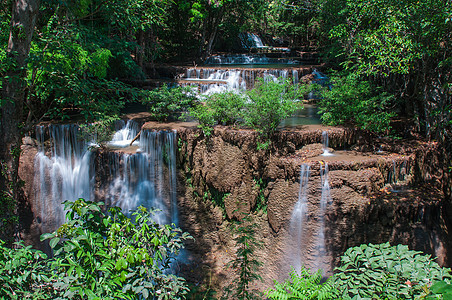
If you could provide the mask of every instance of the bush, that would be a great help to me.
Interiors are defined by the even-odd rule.
[[[282,120],[292,115],[297,109],[301,108],[301,106],[297,101],[298,96],[303,94],[302,89],[295,89],[293,85],[291,85],[289,81],[280,79],[278,82],[259,80],[254,89],[246,92],[248,98],[248,102],[246,106],[246,110],[244,117],[245,124],[256,130],[263,141],[269,140]]]
[[[141,102],[146,105],[154,118],[158,121],[167,121],[176,114],[185,111],[190,107],[191,107],[196,99],[192,91],[189,87],[181,87],[171,88],[164,86],[158,89],[146,92]]]
[[[282,284],[275,281],[275,288],[267,291],[267,296],[271,299],[277,300],[298,299],[326,300],[331,299],[337,299],[337,292],[333,282],[330,279],[321,285],[322,275],[322,271],[320,270],[313,274],[310,274],[309,270],[303,267],[302,267],[299,275],[292,267],[289,278]]]
[[[306,85],[302,85],[295,87],[287,80],[281,79],[277,81],[266,81],[260,79],[253,90],[248,91],[243,95],[230,92],[226,92],[208,95],[205,99],[205,103],[200,103],[190,109],[190,115],[198,120],[202,129],[207,136],[211,134],[213,126],[217,124],[247,126],[257,131],[259,135],[259,145],[266,147],[270,144],[271,137],[282,120],[290,116],[298,109],[303,107],[298,102],[298,97],[304,95],[310,88]]]
[[[214,125],[220,124],[225,125],[239,125],[242,121],[242,117],[245,104],[245,100],[243,96],[233,92],[227,91],[225,92],[210,94],[204,98],[205,103],[199,103],[189,109],[190,115],[199,121],[201,128],[206,136],[210,136]]]
[[[14,249],[4,247],[4,242],[0,240],[0,299],[50,299],[50,273],[46,266],[46,255],[40,251],[32,249],[31,246],[24,246],[23,242],[16,243]]]
[[[172,275],[168,272],[171,262],[183,246],[182,242],[189,237],[186,233],[182,234],[180,230],[172,225],[160,225],[151,219],[152,213],[140,206],[132,215],[134,222],[123,214],[119,208],[111,208],[108,215],[102,212],[98,203],[80,199],[74,202],[65,201],[67,223],[63,224],[56,232],[43,235],[41,239],[50,240],[49,244],[53,248],[55,257],[51,264],[55,276],[53,285],[59,296],[68,299],[181,299],[187,293],[188,289],[183,278]]]
[[[361,80],[354,74],[352,73],[346,76],[332,76],[331,80],[333,85],[331,89],[328,87],[320,87],[322,97],[318,103],[319,112],[323,123],[329,125],[339,125],[348,123],[352,123],[360,128],[376,132],[383,132],[390,129],[390,118],[396,114],[390,110],[389,106],[393,100],[393,96],[372,85],[370,82]]]
[[[420,255],[421,252],[409,250],[407,245],[390,246],[389,243],[376,245],[370,244],[349,248],[341,258],[341,263],[340,267],[336,268],[335,282],[343,299],[367,298],[372,299],[413,299],[423,294],[424,290],[430,286],[434,281],[451,280],[450,269],[442,268],[431,259],[429,255]]]

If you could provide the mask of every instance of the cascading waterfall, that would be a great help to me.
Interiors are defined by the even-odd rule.
[[[290,224],[290,234],[295,244],[294,250],[292,254],[290,259],[293,266],[297,272],[300,272],[303,264],[304,256],[303,233],[305,226],[307,216],[308,206],[308,186],[310,174],[310,166],[306,164],[302,164],[300,170],[300,185],[299,189],[298,200],[296,204],[292,213]]]
[[[38,220],[41,220],[41,224],[43,232],[49,232],[54,230],[64,223],[65,215],[62,202],[66,200],[76,201],[79,197],[88,200],[93,200],[94,169],[94,165],[92,153],[88,148],[87,143],[79,139],[78,132],[79,134],[78,125],[51,125],[47,127],[41,126],[36,126],[36,136],[39,143],[39,151],[35,158],[35,165],[36,175],[35,179],[36,187],[36,198],[40,207],[40,215]],[[46,156],[46,150],[44,146],[45,134],[46,129],[48,129],[52,146],[50,156]]]
[[[111,141],[107,144],[110,146],[117,147],[125,147],[129,146],[132,141],[136,136],[139,130],[139,128],[138,123],[137,123],[133,120],[128,120],[127,123],[122,120],[120,120],[117,124],[118,129],[113,136]]]
[[[155,220],[161,224],[172,223],[178,224],[176,172],[176,154],[175,147],[176,131],[142,131],[139,143],[141,152],[133,154],[117,152],[107,152],[108,157],[109,181],[107,191],[101,191],[95,190],[95,158],[87,143],[78,138],[78,125],[52,125],[47,127],[41,126],[36,126],[36,136],[39,143],[39,151],[35,158],[35,166],[36,174],[35,178],[37,206],[39,206],[41,227],[43,232],[49,232],[57,229],[66,220],[62,202],[66,200],[74,201],[79,198],[94,201],[97,194],[103,195],[100,200],[111,206],[120,206],[126,214],[141,205],[149,208],[155,208],[162,211],[156,213]],[[115,145],[130,144],[131,139],[136,136],[138,125],[130,121],[117,131],[111,143]],[[47,155],[44,145],[46,131],[50,137],[51,149]]]
[[[323,151],[322,156],[334,156],[334,154],[330,152],[328,146],[329,146],[329,142],[328,133],[327,131],[323,131],[322,133],[322,137]]]
[[[148,208],[155,208],[161,210],[155,214],[156,221],[161,224],[172,223],[178,224],[176,181],[176,165],[175,144],[176,132],[172,131],[142,131],[140,138],[140,148],[142,152],[132,154],[124,153],[112,153],[112,172],[111,170],[112,181],[110,184],[107,198],[110,205],[121,207],[125,213],[141,205]]]
[[[206,65],[266,65],[271,64],[294,65],[299,65],[300,61],[292,59],[284,58],[270,58],[264,55],[242,54],[236,55],[220,55],[210,56],[205,62]]]
[[[293,84],[296,85],[299,83],[299,79],[298,70],[294,70],[296,69],[292,70],[292,76]]]
[[[318,233],[316,239],[316,244],[315,246],[317,254],[315,258],[314,267],[315,270],[321,269],[328,272],[330,267],[327,261],[325,261],[327,254],[325,244],[325,215],[327,206],[331,201],[331,197],[329,181],[328,176],[328,163],[321,162],[320,166],[321,188],[321,196],[319,208],[319,227]]]

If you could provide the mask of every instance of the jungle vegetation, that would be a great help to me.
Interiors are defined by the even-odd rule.
[[[319,50],[331,76],[331,89],[319,88],[322,97],[318,104],[323,115],[323,122],[330,124],[353,124],[367,130],[383,133],[389,133],[392,119],[405,120],[405,130],[395,133],[400,136],[414,135],[442,143],[446,153],[451,153],[452,113],[451,45],[452,37],[452,3],[448,0],[249,0],[159,0],[1,0],[0,11],[0,160],[1,164],[0,187],[0,238],[11,247],[21,229],[18,213],[22,184],[17,175],[22,137],[42,120],[81,120],[90,122],[114,118],[126,104],[134,102],[143,103],[160,118],[165,119],[171,110],[197,108],[196,104],[176,90],[147,91],[136,88],[131,83],[157,75],[157,65],[162,63],[191,62],[198,63],[215,51],[236,51],[240,45],[236,37],[243,32],[258,33],[268,44],[302,50]],[[127,299],[133,293],[143,295],[151,292],[144,283],[138,288],[133,281],[129,286],[121,272],[129,263],[135,266],[134,272],[142,272],[135,258],[120,264],[116,261],[100,266],[94,260],[90,268],[96,268],[112,284],[102,288],[97,286],[99,279],[86,277],[69,264],[73,261],[70,253],[61,250],[55,258],[54,271],[68,274],[67,280],[51,288],[53,294],[65,289],[64,295],[76,298],[91,295],[89,290],[78,296],[70,287],[84,285],[80,278],[89,281],[91,289],[101,288],[103,293]],[[97,231],[80,226],[66,234],[64,244],[54,238],[49,242],[57,249],[83,246],[88,240],[79,237],[89,234],[100,251],[109,246],[123,252],[122,244],[107,244],[108,236],[119,226],[129,226],[131,233],[123,239],[134,239],[148,220],[145,211],[137,216],[147,221],[143,224],[130,225],[118,211],[104,216],[91,204],[87,204],[94,222],[102,222]],[[22,256],[16,260],[25,266],[1,266],[12,276],[13,268],[23,268],[15,282],[28,292],[34,283],[48,278],[39,262],[45,260],[43,254],[18,245],[18,249],[28,249],[12,253],[2,246],[2,257]],[[250,93],[256,100],[242,119],[267,138],[274,130],[274,126],[253,116],[253,110],[268,109],[258,88]],[[86,253],[82,249],[78,257],[110,259],[100,252]],[[221,107],[209,112],[207,127],[214,124]],[[68,220],[74,226],[87,211],[78,211],[78,216],[70,215]],[[221,123],[236,123],[236,116],[222,115]],[[277,286],[270,294],[290,289],[290,282]],[[174,279],[182,296],[186,291],[179,279]],[[441,284],[435,292],[448,288],[449,281]],[[292,273],[292,282],[306,279]],[[173,229],[167,228],[164,237],[172,236]],[[159,279],[169,284],[165,276],[157,274]],[[392,279],[393,272],[385,271]],[[2,293],[9,293],[6,285]],[[288,111],[294,108],[289,102]],[[360,253],[367,249],[353,250]]]

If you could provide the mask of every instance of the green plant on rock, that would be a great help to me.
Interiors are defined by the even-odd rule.
[[[335,283],[340,293],[341,299],[358,299],[362,298],[373,299],[414,299],[422,295],[426,286],[430,286],[435,281],[445,280],[448,284],[451,278],[450,269],[440,267],[437,263],[432,260],[429,255],[421,255],[421,252],[411,250],[405,245],[392,246],[388,243],[375,245],[371,244],[354,247],[348,249],[341,258],[341,264],[336,270],[335,279]]]
[[[245,100],[244,95],[229,91],[224,92],[212,94],[206,97],[205,102],[207,106],[211,108],[213,112],[212,116],[216,123],[216,124],[229,125],[235,125],[240,123],[245,105]]]
[[[153,117],[155,119],[158,121],[168,121],[171,117],[175,117],[176,114],[181,113],[185,111],[191,107],[196,99],[192,90],[188,87],[179,87],[171,88],[164,86],[161,88],[144,93],[144,97],[142,98],[141,102],[147,106]]]
[[[0,240],[0,299],[51,299],[52,289],[50,283],[51,274],[47,268],[46,261],[47,256],[43,252],[34,249],[30,246],[25,246],[22,241],[15,243],[15,248],[8,248],[4,246],[4,242]]]
[[[258,292],[254,290],[251,290],[250,286],[254,281],[263,279],[258,273],[259,267],[263,264],[254,257],[257,249],[262,247],[262,243],[255,239],[257,224],[252,222],[251,218],[247,216],[233,228],[235,235],[234,240],[236,243],[237,250],[235,259],[229,262],[228,267],[231,267],[239,273],[237,278],[233,281],[231,285],[226,288],[224,293],[222,299],[237,299],[241,300],[256,299],[262,299],[262,295]]]
[[[383,132],[390,129],[390,120],[395,114],[389,107],[393,103],[394,97],[367,81],[360,79],[358,75],[351,73],[346,76],[332,76],[331,80],[333,84],[332,88],[326,87],[321,88],[321,98],[318,103],[319,111],[323,123],[329,125],[353,124],[361,128],[376,132]]]
[[[108,214],[101,211],[100,204],[80,199],[74,202],[64,201],[67,221],[56,232],[43,235],[41,239],[50,240],[49,244],[53,248],[55,257],[51,267],[56,276],[53,286],[62,298],[69,299],[183,299],[188,290],[183,278],[168,273],[171,262],[183,246],[182,242],[190,236],[171,225],[160,225],[152,220],[152,213],[140,206],[136,212],[132,213],[133,221],[122,213],[120,208],[110,208]]]
[[[227,125],[240,125],[242,122],[242,116],[245,105],[245,99],[242,95],[229,91],[211,94],[203,97],[202,101],[190,108],[189,111],[190,116],[198,120],[200,127],[208,138],[213,133],[213,127],[218,124]]]
[[[105,147],[108,142],[111,141],[114,131],[113,125],[119,118],[115,115],[113,116],[106,116],[102,119],[90,124],[82,124],[79,126],[80,130],[80,139],[88,141],[92,141],[96,143],[99,147]]]
[[[275,281],[275,287],[267,291],[266,296],[274,300],[303,299],[321,300],[338,299],[337,291],[333,281],[331,279],[321,284],[322,276],[322,271],[319,270],[313,274],[310,274],[309,270],[304,267],[302,267],[299,274],[292,268],[289,279],[282,283],[280,283]]]
[[[207,105],[203,103],[198,103],[188,110],[190,111],[189,112],[190,116],[198,120],[199,123],[198,128],[200,128],[203,132],[206,137],[210,137],[212,135],[214,124],[215,126],[215,120],[214,115],[215,113],[213,109]]]
[[[262,143],[269,141],[282,120],[292,115],[298,109],[303,107],[298,101],[299,96],[304,94],[304,90],[300,88],[296,88],[287,80],[280,80],[276,81],[269,81],[259,80],[256,84],[255,88],[246,92],[248,98],[246,106],[246,111],[243,117],[246,125],[256,130]],[[267,143],[266,147],[270,146]]]

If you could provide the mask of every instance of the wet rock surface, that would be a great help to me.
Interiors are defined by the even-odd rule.
[[[284,280],[294,262],[294,253],[300,252],[306,265],[312,267],[319,265],[318,248],[316,240],[321,227],[319,221],[324,217],[325,254],[320,258],[322,266],[328,266],[330,272],[339,261],[340,255],[349,247],[369,242],[376,243],[387,242],[409,244],[410,248],[433,254],[442,265],[450,265],[449,257],[450,247],[447,233],[452,208],[449,204],[450,174],[441,169],[446,156],[438,144],[414,140],[398,141],[379,139],[352,128],[308,127],[280,131],[274,136],[271,149],[257,151],[256,133],[250,130],[237,130],[217,125],[211,138],[206,138],[194,124],[186,123],[165,124],[149,122],[142,127],[149,130],[177,130],[178,198],[181,226],[196,238],[187,244],[187,264],[181,265],[181,272],[192,284],[219,291],[230,283],[236,273],[227,263],[235,257],[236,249],[231,228],[248,213],[259,228],[255,239],[263,242],[264,247],[255,253],[263,265],[259,272],[265,281],[255,286],[262,290],[272,285],[274,279]],[[27,221],[23,235],[29,243],[37,245],[40,232],[38,206],[34,197],[34,157],[37,152],[36,142],[28,137],[24,142],[19,176],[25,181],[23,219]],[[300,167],[303,163],[311,169],[307,190],[307,212],[303,245],[295,245],[291,225],[292,212],[300,194]],[[95,197],[101,200],[103,187],[111,173],[108,153],[96,151],[98,165],[95,182],[98,192]],[[322,194],[321,171],[327,163],[329,170],[328,176],[331,196],[322,217],[319,205]],[[328,130],[331,156],[323,156],[322,133]]]
[[[264,275],[264,282],[261,287],[268,287],[274,279],[282,279],[286,277],[293,257],[289,257],[290,247],[303,247],[304,264],[313,268],[319,264],[318,251],[315,244],[319,230],[321,187],[320,169],[327,163],[329,168],[330,199],[325,212],[325,253],[321,259],[320,265],[327,268],[328,275],[339,262],[340,256],[347,248],[364,243],[377,243],[386,242],[408,244],[411,248],[435,255],[440,263],[447,265],[448,241],[443,207],[444,195],[438,183],[431,185],[421,185],[425,180],[434,181],[431,168],[425,166],[427,158],[431,153],[422,148],[432,146],[414,141],[391,142],[364,138],[364,134],[353,129],[341,128],[328,129],[331,148],[336,149],[332,156],[323,156],[322,129],[279,132],[275,137],[272,148],[266,151],[256,151],[256,135],[251,131],[230,129],[218,126],[210,139],[204,139],[199,130],[185,128],[177,133],[184,143],[179,150],[179,163],[184,166],[185,174],[191,177],[192,190],[197,196],[215,190],[225,195],[220,205],[223,209],[223,218],[216,216],[217,232],[207,232],[202,225],[197,232],[210,247],[219,250],[214,254],[224,263],[233,258],[234,247],[231,243],[232,236],[227,224],[241,219],[242,215],[251,211],[262,230],[258,235],[266,246],[258,253],[264,263],[260,273]],[[303,163],[311,167],[308,189],[308,205],[306,245],[294,245],[290,225],[292,212],[299,196],[300,184],[300,167]],[[266,214],[256,210],[256,195],[266,197]],[[214,263],[218,276],[228,276],[228,271]],[[218,202],[194,196],[193,201],[208,201],[212,207],[218,207]],[[187,231],[191,230],[193,217],[185,223]],[[206,242],[204,233],[216,237]],[[204,212],[207,223],[211,212]],[[256,179],[265,183],[257,187]],[[210,259],[212,254],[203,253]]]

